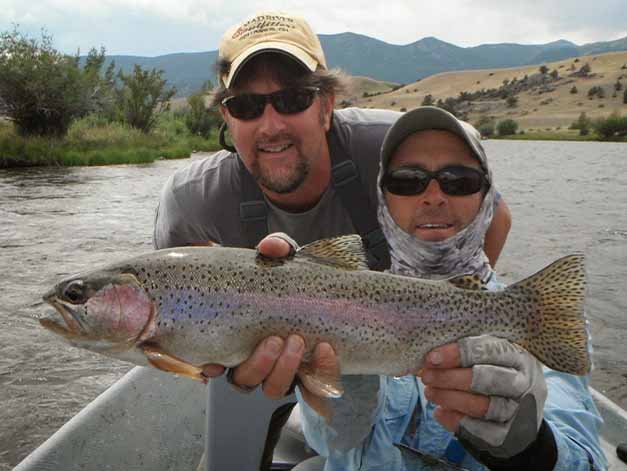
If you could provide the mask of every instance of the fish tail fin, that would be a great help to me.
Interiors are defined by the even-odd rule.
[[[515,292],[522,292],[527,301],[531,296],[532,313],[529,323],[529,335],[519,343],[551,369],[577,375],[589,374],[591,362],[588,347],[588,337],[587,324],[584,313],[584,301],[586,286],[584,259],[583,254],[575,254],[561,258],[539,272],[509,287],[506,291]]]

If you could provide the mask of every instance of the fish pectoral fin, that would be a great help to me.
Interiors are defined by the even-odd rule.
[[[156,368],[161,370],[179,375],[186,376],[204,383],[207,383],[208,379],[207,376],[203,375],[203,368],[195,366],[164,351],[159,346],[147,344],[140,347],[150,364]]]
[[[331,398],[335,399],[340,398],[343,394],[343,388],[340,376],[335,376],[323,374],[319,371],[317,371],[306,365],[299,367],[298,373],[298,377],[303,386],[314,395],[324,398]]]
[[[295,258],[305,258],[316,263],[327,265],[348,270],[368,270],[369,268],[367,255],[360,236],[354,234],[339,237],[319,240],[306,245],[299,249],[296,253]]]

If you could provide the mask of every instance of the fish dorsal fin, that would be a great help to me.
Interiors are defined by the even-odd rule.
[[[448,282],[461,289],[472,290],[487,290],[486,284],[484,283],[478,275],[462,275],[447,279]]]
[[[295,257],[302,257],[307,258],[315,262],[349,270],[368,270],[369,268],[366,253],[360,236],[356,234],[327,239],[324,239],[313,242],[304,246],[297,251]]]

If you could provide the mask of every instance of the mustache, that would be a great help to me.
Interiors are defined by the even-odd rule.
[[[288,141],[295,144],[298,140],[289,133],[285,132],[281,132],[281,133],[269,135],[262,135],[254,141],[256,146],[265,145],[271,145],[276,143],[280,143]]]

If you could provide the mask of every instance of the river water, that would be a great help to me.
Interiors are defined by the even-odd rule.
[[[0,362],[0,470],[10,469],[87,403],[129,370],[130,365],[69,347],[40,327],[36,319],[46,310],[40,297],[59,278],[103,263],[151,250],[151,236],[154,208],[161,187],[169,175],[188,161],[160,161],[149,165],[84,168],[58,168],[0,171]],[[627,409],[627,145],[615,143],[489,141],[485,142],[497,185],[514,214],[512,230],[497,268],[503,280],[511,282],[535,272],[558,257],[577,251],[586,253],[589,284],[586,307],[592,323],[595,368],[592,385]]]

